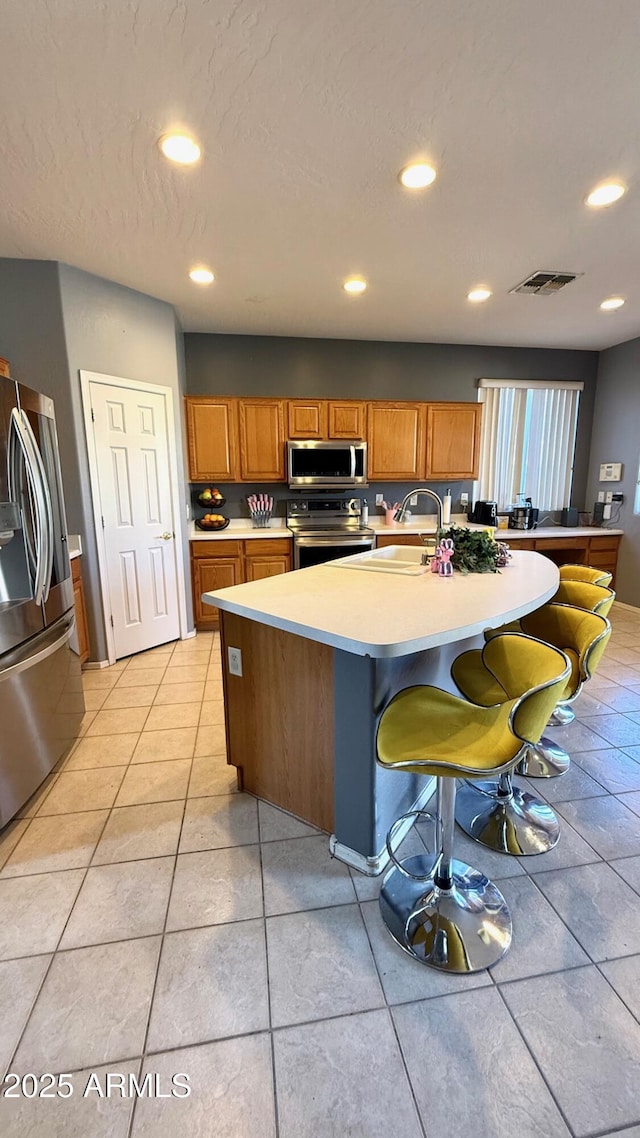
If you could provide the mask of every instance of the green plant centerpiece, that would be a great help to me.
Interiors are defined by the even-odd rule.
[[[487,531],[452,526],[441,531],[438,536],[453,539],[454,551],[451,563],[454,569],[464,574],[475,573],[494,573],[507,564],[510,556],[507,546],[494,540]]]

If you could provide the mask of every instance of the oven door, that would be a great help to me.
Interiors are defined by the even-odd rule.
[[[294,536],[294,569],[306,568],[320,564],[358,552],[372,550],[376,535],[360,533],[348,534],[323,534]]]

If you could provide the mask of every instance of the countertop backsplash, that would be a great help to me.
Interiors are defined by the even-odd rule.
[[[382,495],[384,501],[401,502],[405,495],[422,483],[418,482],[409,483],[371,483],[366,489],[356,488],[352,491],[292,491],[283,483],[264,483],[260,484],[211,482],[191,485],[191,519],[199,518],[209,511],[198,503],[198,496],[205,488],[218,489],[225,498],[225,505],[219,508],[219,512],[230,518],[250,518],[247,497],[253,494],[267,494],[273,498],[273,517],[285,519],[286,513],[286,502],[291,499],[306,497],[349,499],[353,497],[367,500],[370,520],[384,517],[384,507],[375,505],[376,495]],[[467,492],[471,503],[472,482],[451,482],[449,483],[424,483],[443,497],[450,487],[452,496],[452,513],[461,513],[460,494]],[[419,498],[417,506],[408,508],[413,512],[421,514],[431,512],[434,504],[423,498]]]

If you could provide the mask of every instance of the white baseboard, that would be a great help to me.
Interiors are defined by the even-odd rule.
[[[335,857],[368,876],[377,876],[383,872],[390,860],[386,844],[377,856],[367,857],[337,841],[336,837],[332,833],[329,843],[330,853]],[[410,810],[422,810],[432,796],[436,785],[436,778],[429,779]],[[397,827],[392,846],[395,851],[407,835],[415,822],[415,818],[409,818]]]
[[[109,660],[102,660],[100,661],[92,661],[86,662],[83,666],[83,670],[93,670],[106,668],[110,666]]]

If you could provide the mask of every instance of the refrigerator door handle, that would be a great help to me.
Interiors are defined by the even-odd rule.
[[[14,408],[11,413],[11,421],[21,449],[29,484],[37,514],[36,536],[36,566],[34,592],[35,603],[41,607],[44,597],[49,545],[46,523],[46,508],[44,491],[30,437],[25,430],[26,416]]]
[[[0,669],[0,683],[1,683],[38,664],[53,654],[68,641],[75,627],[75,619],[71,618],[65,625],[64,631],[61,636],[57,636],[53,641],[35,653],[30,652],[31,647],[29,643],[16,651],[9,654],[9,659],[14,658],[16,663],[11,663],[7,666]]]
[[[41,502],[43,506],[43,528],[45,537],[46,553],[43,575],[43,593],[42,600],[45,604],[48,598],[51,584],[53,564],[54,532],[53,513],[51,498],[44,462],[30,423],[24,411],[20,412],[25,432],[32,447],[32,457],[41,486],[42,494]]]

